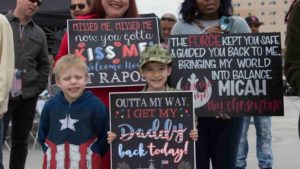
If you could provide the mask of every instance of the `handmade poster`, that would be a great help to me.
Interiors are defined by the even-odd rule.
[[[195,144],[189,136],[189,132],[194,128],[194,120],[192,92],[188,91],[177,92],[151,92],[129,93],[110,93],[110,121],[111,131],[118,135],[111,145],[111,163],[112,169],[187,169],[195,169]]]
[[[249,34],[232,34],[214,35],[210,34],[196,35],[184,35],[172,36],[169,41],[170,45],[170,51],[173,58],[171,80],[172,85],[181,90],[190,90],[194,92],[195,111],[198,116],[203,117],[214,117],[218,115],[226,114],[232,116],[256,115],[269,116],[283,116],[283,109],[282,64],[280,33],[261,33],[257,34],[251,33]]]
[[[131,19],[110,19],[68,20],[69,53],[74,54],[85,60],[88,66],[89,75],[90,79],[87,87],[93,88],[94,87],[108,87],[131,86],[144,85],[145,83],[139,72],[139,55],[146,45],[159,44],[159,31],[157,18],[133,18]]]

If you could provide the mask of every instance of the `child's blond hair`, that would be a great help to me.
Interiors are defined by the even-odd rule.
[[[53,74],[54,74],[56,79],[58,79],[60,77],[60,73],[66,69],[75,68],[83,72],[88,78],[88,68],[86,62],[84,61],[79,57],[75,55],[71,54],[70,55],[66,55],[59,59],[55,65],[54,69],[53,70]]]

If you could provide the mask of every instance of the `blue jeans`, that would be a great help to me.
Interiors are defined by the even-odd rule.
[[[253,117],[256,130],[256,151],[258,160],[258,164],[260,168],[272,168],[273,158],[272,148],[271,123],[271,117],[263,116],[256,116],[258,117]],[[244,117],[244,122],[243,129],[239,146],[237,161],[237,162],[236,166],[240,168],[246,168],[247,164],[246,160],[248,152],[249,147],[248,145],[247,134],[249,127],[251,117]]]

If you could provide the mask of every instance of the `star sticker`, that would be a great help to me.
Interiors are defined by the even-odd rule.
[[[65,119],[62,119],[58,121],[62,124],[62,125],[60,129],[60,131],[61,131],[68,128],[71,130],[75,131],[75,126],[73,125],[79,121],[80,120],[74,119],[73,120],[70,116],[70,114],[68,115],[66,115]]]

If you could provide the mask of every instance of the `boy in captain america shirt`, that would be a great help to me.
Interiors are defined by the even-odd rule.
[[[68,55],[61,58],[56,64],[53,71],[55,75],[55,80],[58,87],[60,87],[61,91],[47,102],[44,107],[41,115],[38,136],[38,140],[41,144],[44,152],[44,159],[43,168],[58,169],[71,169],[75,168],[84,169],[90,168],[95,169],[100,169],[102,159],[104,155],[108,155],[107,151],[109,147],[106,141],[107,137],[106,133],[108,130],[108,112],[102,101],[101,101],[89,91],[84,91],[88,80],[87,64],[79,57],[72,55]]]

